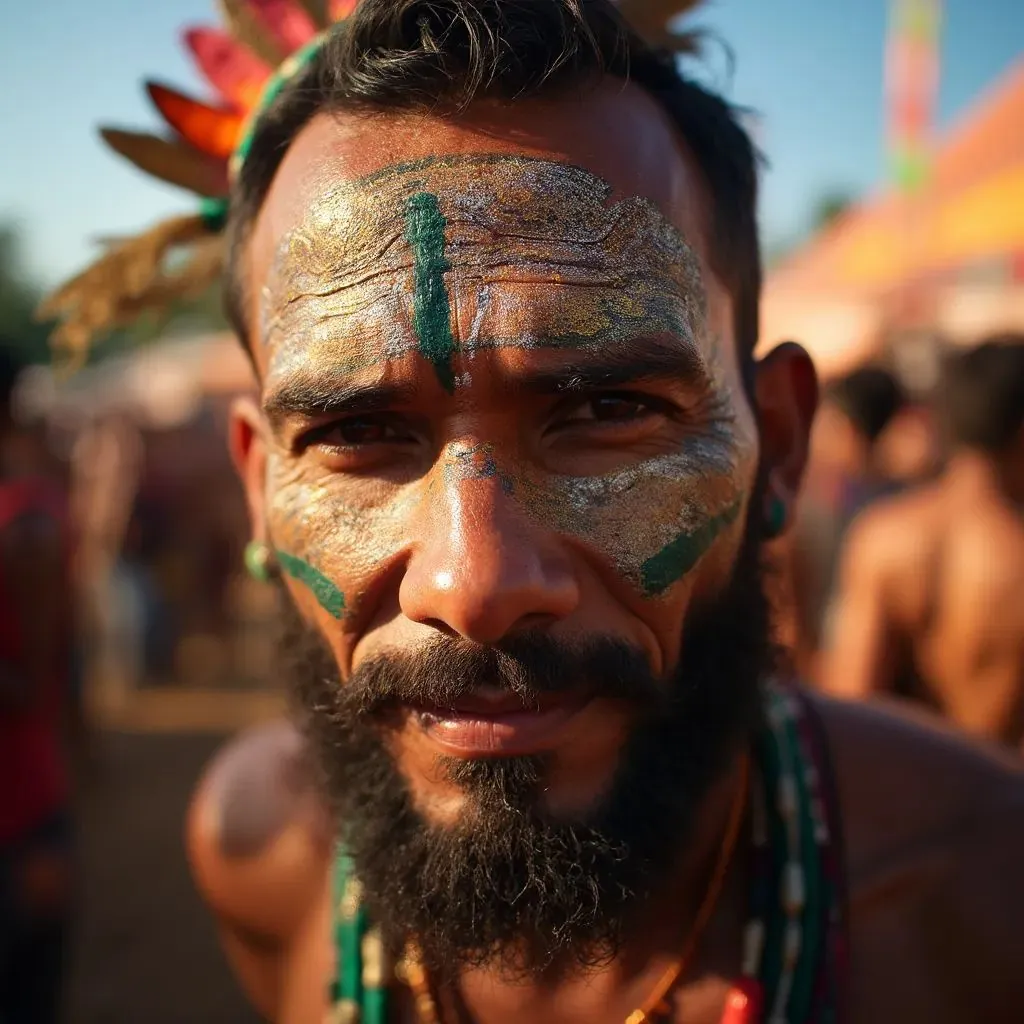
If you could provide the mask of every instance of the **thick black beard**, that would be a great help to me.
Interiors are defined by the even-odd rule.
[[[383,655],[361,665],[347,684],[340,683],[336,665],[317,632],[303,622],[286,598],[280,650],[289,663],[286,675],[343,842],[355,862],[372,918],[395,951],[415,935],[429,970],[448,977],[467,965],[497,964],[514,976],[596,966],[617,955],[633,915],[663,882],[688,841],[702,800],[760,719],[759,682],[774,663],[760,555],[759,517],[754,513],[727,588],[711,605],[691,611],[684,627],[681,663],[668,681],[654,679],[641,652],[607,636],[572,648],[536,633],[486,650],[443,637],[423,651]],[[637,723],[606,794],[583,820],[554,820],[538,809],[545,762],[537,757],[443,761],[451,778],[467,791],[469,812],[455,827],[432,824],[415,807],[406,782],[382,738],[381,719],[393,702],[444,701],[483,683],[503,685],[525,697],[580,685],[597,694],[627,701],[637,710]]]

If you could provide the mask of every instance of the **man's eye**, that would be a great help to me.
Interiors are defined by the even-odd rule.
[[[655,403],[651,400],[641,396],[629,394],[605,394],[590,398],[576,406],[569,417],[570,422],[630,423],[643,419],[661,411],[653,407]]]
[[[355,447],[409,440],[409,432],[402,430],[383,416],[355,416],[310,430],[303,438],[303,446],[321,445],[331,447]]]

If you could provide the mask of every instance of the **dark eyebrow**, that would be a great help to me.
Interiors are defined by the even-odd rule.
[[[288,418],[294,416],[309,418],[339,417],[379,411],[395,405],[409,403],[415,394],[415,388],[410,384],[401,385],[385,384],[359,384],[299,375],[288,378],[263,397],[263,409],[272,427],[276,429]]]
[[[512,386],[517,390],[542,394],[583,391],[657,380],[674,380],[691,386],[707,386],[710,382],[710,375],[705,362],[692,344],[674,338],[670,340],[646,339],[620,347],[610,345],[597,352],[554,369],[532,370],[514,379]]]

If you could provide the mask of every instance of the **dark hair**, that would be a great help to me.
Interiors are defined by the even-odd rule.
[[[1004,334],[987,339],[971,350],[953,355],[946,363],[942,387],[940,391],[942,410],[950,440],[955,444],[980,449],[992,455],[1000,454],[1011,444],[1024,425],[1024,334]]]
[[[907,403],[907,397],[902,386],[892,374],[880,367],[863,367],[832,383],[825,391],[824,398],[840,409],[869,444],[873,444],[895,416]]]
[[[612,0],[362,0],[352,17],[341,25],[303,74],[285,88],[260,121],[231,198],[226,304],[228,315],[240,338],[247,339],[241,256],[252,225],[288,147],[304,125],[318,112],[342,109],[460,111],[480,97],[514,100],[578,89],[607,76],[630,80],[647,91],[669,115],[703,174],[713,202],[710,263],[731,291],[739,350],[749,358],[757,341],[761,271],[756,220],[757,154],[734,109],[721,98],[680,74],[674,53],[651,48],[629,29]],[[693,48],[694,38],[682,39],[683,46]]]

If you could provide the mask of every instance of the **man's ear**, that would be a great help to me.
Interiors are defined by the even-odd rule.
[[[790,522],[807,461],[811,426],[818,401],[818,382],[814,365],[806,351],[795,342],[784,342],[758,362],[755,373],[755,396],[761,443],[761,457],[767,485],[766,501],[784,509],[783,523]]]
[[[250,396],[235,398],[230,410],[228,434],[228,441],[231,457],[242,483],[250,515],[252,539],[262,541],[268,541],[265,499],[266,491],[267,445],[265,434],[265,423],[255,399]]]

